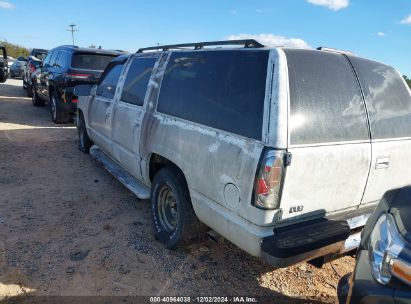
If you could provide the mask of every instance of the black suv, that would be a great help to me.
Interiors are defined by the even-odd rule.
[[[374,213],[363,230],[361,243],[357,253],[357,263],[353,274],[346,275],[340,282],[338,289],[340,304],[367,303],[411,303],[411,185],[403,188],[389,191],[384,195]]]
[[[114,58],[125,53],[123,52],[98,49],[80,48],[76,46],[60,46],[49,51],[41,66],[31,75],[32,91],[32,100],[34,106],[43,106],[47,101],[50,105],[52,120],[56,123],[67,123],[71,121],[77,109],[77,97],[73,93],[73,89],[76,85],[83,84],[93,84],[97,82],[103,71],[110,61]]]

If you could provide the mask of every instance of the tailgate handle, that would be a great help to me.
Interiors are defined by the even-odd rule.
[[[377,157],[376,165],[376,169],[384,169],[389,167],[390,162],[390,158],[388,157],[379,157],[378,159]]]

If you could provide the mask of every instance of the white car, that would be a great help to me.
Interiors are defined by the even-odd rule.
[[[360,231],[381,197],[388,190],[411,184],[410,158],[411,154],[411,98],[410,91],[400,74],[392,67],[333,49],[306,50],[283,48],[267,48],[252,40],[162,46],[143,49],[131,56],[122,56],[112,61],[101,77],[98,86],[83,86],[75,88],[75,94],[81,95],[78,105],[78,124],[80,149],[91,154],[141,199],[150,199],[155,233],[159,240],[171,249],[201,232],[205,225],[250,254],[262,258],[272,265],[280,267],[331,254],[353,251],[360,243]]]

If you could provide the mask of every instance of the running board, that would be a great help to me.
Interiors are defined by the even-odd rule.
[[[103,167],[115,177],[119,181],[139,198],[142,199],[150,199],[150,188],[146,186],[124,170],[124,169],[104,153],[101,149],[95,145],[90,148],[90,155],[96,160],[103,165]]]

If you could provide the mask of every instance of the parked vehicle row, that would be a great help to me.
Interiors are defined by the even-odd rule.
[[[169,248],[174,248],[203,231],[207,226],[250,254],[262,258],[271,265],[282,267],[319,257],[352,251],[358,247],[360,231],[386,191],[411,184],[411,173],[408,165],[411,148],[411,94],[401,75],[389,66],[333,49],[304,50],[285,48],[267,48],[253,40],[161,46],[143,49],[132,55],[120,56],[110,62],[96,85],[77,86],[73,93],[79,97],[77,115],[80,151],[88,152],[140,198],[150,199],[153,224],[156,237]],[[227,45],[240,45],[244,48],[220,48]]]
[[[124,53],[121,52],[96,49],[80,48],[75,46],[60,46],[49,51],[43,62],[38,67],[30,76],[31,85],[27,86],[31,88],[33,106],[44,106],[47,102],[50,106],[51,116],[53,121],[58,124],[71,122],[77,109],[77,97],[73,93],[74,86],[81,84],[92,84],[97,82],[104,69],[112,59]]]

